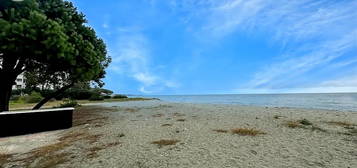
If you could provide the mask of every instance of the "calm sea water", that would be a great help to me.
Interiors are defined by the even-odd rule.
[[[228,104],[251,105],[259,106],[282,107],[307,108],[312,109],[323,109],[343,111],[357,111],[357,93],[324,93],[322,94],[241,94],[219,95],[173,95],[147,96],[158,98],[164,101],[172,102],[191,103],[197,103],[220,104]]]

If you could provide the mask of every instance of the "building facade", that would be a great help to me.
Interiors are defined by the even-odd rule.
[[[16,84],[15,83],[12,87],[12,89],[24,89],[26,86],[26,80],[23,73],[19,75],[18,76],[15,82]]]

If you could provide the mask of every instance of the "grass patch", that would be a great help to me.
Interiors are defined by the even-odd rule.
[[[135,101],[139,101],[154,100],[158,100],[154,98],[141,98],[137,97],[139,98],[124,98],[114,99],[116,98],[110,99],[98,100],[94,101],[84,100],[75,100],[80,104],[96,103],[107,102],[118,102]],[[27,103],[20,101],[10,101],[10,110],[29,109],[29,110],[37,104],[38,103]],[[48,102],[42,107],[44,108],[48,108],[57,107],[61,105],[61,104],[65,102],[61,100],[58,100],[54,101]]]
[[[0,167],[1,167],[5,164],[9,162],[9,161],[12,157],[12,155],[8,154],[4,154],[0,153]]]
[[[39,168],[51,168],[69,161],[69,159],[67,157],[68,154],[66,153],[60,153],[58,154],[53,155],[50,157],[45,157],[40,159],[34,167]]]
[[[153,141],[152,144],[155,144],[159,146],[159,147],[171,145],[175,145],[180,141],[175,139],[169,139],[171,140],[167,139],[161,139],[163,140]]]
[[[296,128],[301,127],[301,124],[299,122],[295,121],[288,121],[283,125],[285,125],[290,128]]]
[[[72,132],[67,132],[62,136],[57,141],[52,144],[39,147],[32,150],[26,153],[22,153],[16,154],[16,158],[9,155],[4,155],[0,154],[0,168],[4,164],[11,162],[18,167],[40,167],[38,168],[56,167],[61,164],[68,163],[74,155],[76,153],[84,153],[84,155],[90,151],[94,157],[96,151],[97,151],[121,144],[117,142],[107,144],[103,144],[99,141],[103,135],[101,134],[91,134],[86,131],[86,127],[81,126],[88,124],[95,126],[105,124],[107,117],[103,117],[101,114],[116,111],[118,111],[114,108],[106,108],[94,106],[86,107],[81,107],[76,109],[73,116],[73,123],[74,127]],[[72,151],[77,151],[74,153],[70,152]],[[96,146],[100,148],[92,147]]]
[[[76,150],[80,150],[77,152],[82,152],[89,148],[95,144],[99,144],[100,138],[104,135],[100,134],[90,134],[89,132],[76,130],[77,131],[68,132],[58,139],[58,141],[52,144],[40,147],[32,150],[26,153],[20,154],[18,155],[16,160],[12,158],[11,162],[15,162],[20,167],[55,167],[59,165],[70,161],[72,153],[66,150],[70,148],[72,149],[69,151]],[[110,108],[105,108],[93,106],[89,107],[81,107],[75,110],[73,117],[73,123],[74,127],[79,127],[83,125],[89,124],[93,125],[104,124],[107,117],[100,116],[100,114],[113,111],[116,109]],[[80,130],[84,130],[81,127]]]
[[[69,161],[69,160],[68,156],[72,155],[69,153],[63,152],[63,150],[70,147],[76,143],[77,142],[83,144],[83,142],[87,142],[88,146],[95,143],[98,143],[100,138],[103,134],[92,135],[88,133],[70,133],[58,139],[60,141],[59,142],[49,145],[44,146],[33,150],[28,153],[25,154],[26,157],[21,158],[23,159],[14,160],[21,163],[24,165],[27,165],[33,167],[45,168],[50,167],[55,167],[60,164],[62,164]]]
[[[218,129],[213,129],[213,131],[220,133],[228,133],[229,131],[228,130]]]
[[[310,121],[306,119],[301,119],[303,120],[299,120],[298,122],[303,125],[313,125],[311,121],[310,123]]]
[[[284,125],[290,128],[299,128],[308,129],[312,131],[328,132],[328,131],[322,128],[312,124],[311,122],[305,119],[301,120],[293,121],[287,121]]]
[[[287,121],[284,125],[290,128],[303,128],[304,126],[308,126],[313,125],[312,122],[308,121],[310,120],[304,119],[303,120],[291,121]]]
[[[99,139],[104,135],[102,134],[98,134],[94,135],[87,135],[85,139],[87,141],[91,144],[93,144],[99,142]]]
[[[112,143],[104,144],[97,146],[92,147],[87,150],[87,158],[88,158],[92,159],[97,157],[100,156],[96,153],[98,152],[105,149],[116,146],[122,144],[119,142],[114,142]]]
[[[231,129],[232,134],[236,134],[244,136],[255,136],[261,134],[266,134],[266,133],[259,130],[258,130],[251,128],[233,128],[235,129]]]
[[[165,127],[166,126],[173,126],[173,124],[162,124],[161,126]]]
[[[78,126],[90,124],[91,125],[96,125],[96,127],[100,127],[104,125],[108,119],[109,118],[104,116],[101,114],[111,112],[115,112],[118,110],[115,108],[110,108],[95,106],[81,106],[83,107],[76,108],[73,114],[73,126]]]
[[[62,164],[68,161],[68,157],[67,159],[68,154],[59,152],[69,146],[72,141],[61,141],[50,145],[42,146],[44,147],[37,148],[23,155],[26,156],[16,160],[13,161],[21,163],[22,165],[26,165],[28,167],[54,167],[60,164]]]
[[[183,122],[187,120],[185,119],[178,119],[175,121],[178,121]]]

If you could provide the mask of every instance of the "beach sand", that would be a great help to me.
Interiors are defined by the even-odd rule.
[[[70,129],[15,137],[0,138],[0,167],[49,167],[53,166],[62,167],[111,167],[134,168],[151,167],[155,168],[168,167],[200,167],[204,168],[209,167],[264,167],[268,168],[289,167],[357,168],[357,112],[348,112],[286,108],[225,105],[191,104],[170,103],[159,101],[141,101],[138,102],[106,103],[101,106],[82,106],[75,111],[74,127]]]

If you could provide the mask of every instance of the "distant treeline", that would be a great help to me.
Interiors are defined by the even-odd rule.
[[[61,94],[55,97],[56,100],[68,99],[77,100],[102,100],[112,98],[127,98],[127,96],[125,95],[121,95],[119,94],[113,95],[113,91],[107,89],[99,88],[84,88],[86,89],[78,88],[72,88],[67,90]],[[35,103],[52,93],[56,91],[55,90],[51,90],[49,89],[43,90],[36,88],[27,88],[25,89],[21,89],[13,90],[11,98],[12,101],[17,101],[21,99],[25,102],[28,103]]]

